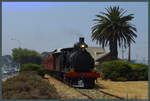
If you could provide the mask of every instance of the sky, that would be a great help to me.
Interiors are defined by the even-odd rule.
[[[134,14],[134,19],[130,23],[136,26],[137,30],[137,38],[135,39],[136,43],[131,45],[131,59],[148,59],[148,4],[145,2],[42,2],[14,2],[3,2],[2,5],[2,55],[11,54],[13,48],[19,48],[17,47],[32,49],[37,51],[41,53],[45,51],[52,51],[56,49],[61,48],[72,47],[74,43],[78,41],[79,37],[84,37],[86,42],[90,48],[90,46],[97,47],[101,47],[95,43],[97,42],[91,40],[91,27],[96,23],[92,20],[96,18],[95,14],[96,15],[101,13],[98,12],[106,12],[105,8],[112,6],[119,6],[127,11],[124,15],[130,14]],[[122,58],[122,49],[118,47],[119,57]],[[124,57],[128,59],[128,49],[125,49]],[[109,52],[109,48],[106,46],[106,52]]]

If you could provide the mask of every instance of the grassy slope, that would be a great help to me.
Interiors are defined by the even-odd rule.
[[[55,86],[50,85],[47,80],[45,80],[41,77],[35,72],[23,72],[18,75],[14,77],[8,79],[4,82],[2,84],[2,98],[5,99],[19,99],[17,98],[26,99],[38,99],[36,98],[40,99],[45,98],[54,99],[59,98],[59,96],[54,87]]]

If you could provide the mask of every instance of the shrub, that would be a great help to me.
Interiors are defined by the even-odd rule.
[[[102,68],[100,64],[96,64],[98,65],[95,65],[96,71],[99,73],[101,73],[101,68]]]
[[[44,76],[45,72],[45,71],[42,66],[35,64],[34,64],[28,63],[30,64],[25,64],[21,65],[20,72],[27,71],[37,71],[38,74],[42,76]]]
[[[136,78],[138,80],[148,80],[148,66],[144,64],[131,64],[132,70],[131,74],[132,73],[134,73],[136,77],[133,78]],[[133,76],[134,76],[134,75],[133,74]]]
[[[101,65],[100,64],[96,64],[98,65],[95,65],[96,70],[97,69],[101,69]]]
[[[120,60],[113,60],[115,61],[103,62],[101,66],[102,66],[101,69],[102,67],[101,71],[102,69],[102,79],[110,79],[114,81],[127,81],[127,80],[131,81],[144,80],[148,80],[148,66],[144,64],[131,64],[127,62]]]
[[[116,78],[123,77],[127,77],[127,75],[126,74],[131,71],[131,68],[128,63],[120,60],[114,60],[116,61],[104,62],[102,65],[102,71],[103,75],[102,78],[105,79],[110,79],[115,81],[116,80],[118,79]]]
[[[116,81],[127,81],[127,78],[123,77],[118,77],[120,78],[116,78]]]

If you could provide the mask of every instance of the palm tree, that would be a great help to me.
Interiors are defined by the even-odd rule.
[[[92,28],[92,36],[91,36],[93,41],[95,40],[97,44],[102,45],[102,47],[109,45],[110,53],[112,60],[118,59],[118,50],[117,48],[122,46],[126,48],[128,46],[133,42],[134,43],[135,43],[134,38],[138,36],[135,34],[136,30],[136,28],[130,23],[128,22],[134,18],[133,15],[134,14],[131,14],[124,16],[124,12],[125,13],[127,12],[123,9],[120,9],[119,6],[117,8],[116,6],[114,7],[105,8],[107,12],[108,13],[102,12],[99,13],[102,15],[96,15],[97,19],[95,19],[93,20],[97,22],[95,24]]]

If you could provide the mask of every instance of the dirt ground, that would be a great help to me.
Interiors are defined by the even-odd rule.
[[[101,86],[101,90],[103,90],[103,91],[111,93],[111,94],[126,98],[127,100],[127,98],[130,99],[148,99],[148,81],[137,81],[121,82],[115,82],[108,80],[103,80],[100,78],[99,77],[97,81],[99,82],[97,84]]]

